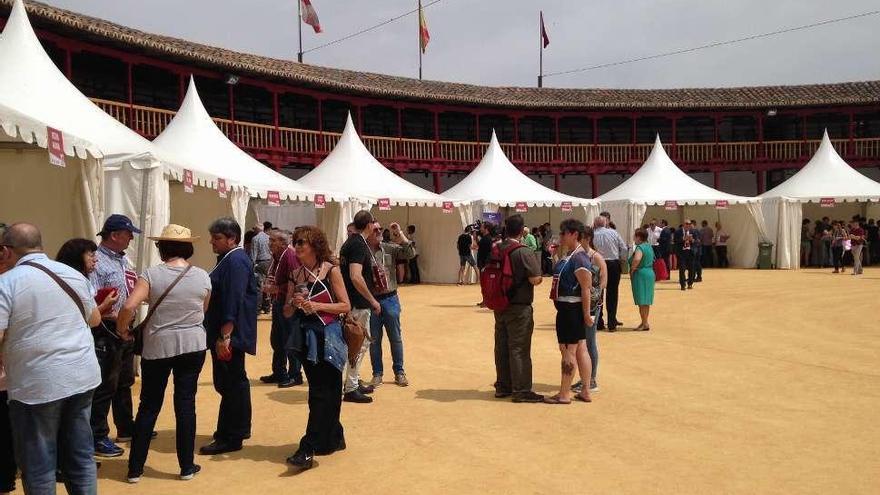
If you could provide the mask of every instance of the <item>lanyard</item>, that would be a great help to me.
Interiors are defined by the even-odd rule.
[[[379,246],[379,250],[381,253],[382,258],[381,261],[376,259],[374,250],[368,246],[370,250],[371,256],[376,264],[384,267],[384,258],[385,254],[384,249],[381,242],[380,242]]]
[[[311,299],[315,287],[319,282],[326,291],[330,294],[329,290],[325,284],[318,277],[318,275],[313,272],[308,268],[304,265],[301,266],[307,273],[307,274],[315,279],[315,282],[310,289],[308,294],[307,299]],[[308,282],[308,275],[305,281]],[[319,273],[322,271],[319,269]]]
[[[565,259],[561,268],[559,272],[560,277],[561,277],[567,265],[573,256],[580,251],[583,251],[583,247],[579,242],[578,245],[572,253]]]
[[[284,257],[290,249],[289,245],[281,255],[276,263],[274,272],[273,273],[273,277],[277,279],[277,273],[280,267],[281,261],[282,261]]]
[[[215,266],[208,275],[213,274],[213,273],[225,260],[232,253],[238,250],[242,250],[244,249],[240,246],[237,247],[227,252]]]

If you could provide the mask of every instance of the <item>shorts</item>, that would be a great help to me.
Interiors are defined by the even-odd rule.
[[[576,344],[580,341],[586,339],[587,334],[583,311],[583,307],[581,302],[565,302],[555,301],[554,304],[557,310],[556,321],[556,326],[557,340],[559,344]]]
[[[459,255],[460,261],[460,266],[463,267],[467,264],[470,264],[471,266],[476,268],[476,262],[472,254],[469,254],[466,256]]]

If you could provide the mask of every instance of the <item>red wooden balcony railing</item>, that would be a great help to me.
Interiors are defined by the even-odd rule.
[[[764,161],[774,163],[803,162],[815,152],[819,144],[817,140],[793,141],[682,143],[664,143],[666,150],[676,162],[689,165],[748,164]],[[556,166],[579,165],[638,165],[646,159],[654,144],[569,144],[501,143],[502,148],[511,160],[519,164]],[[340,134],[221,119],[214,119],[220,129],[243,149],[256,152],[288,153],[295,156],[309,156],[319,158],[330,152],[338,141]],[[479,142],[443,141],[375,136],[362,136],[364,144],[377,159],[429,164],[443,162],[474,164],[480,160],[488,144]],[[163,131],[174,116],[173,111],[97,99],[92,99],[97,105],[119,121],[151,140]],[[860,138],[831,140],[835,147],[844,159],[860,161],[880,160],[880,138]]]

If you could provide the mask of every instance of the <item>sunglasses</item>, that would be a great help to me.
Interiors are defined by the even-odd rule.
[[[305,239],[299,238],[301,239],[297,239],[294,243],[295,246],[303,246],[307,244],[307,242]]]

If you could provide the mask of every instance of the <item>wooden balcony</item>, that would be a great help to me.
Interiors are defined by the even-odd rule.
[[[818,147],[818,140],[798,141],[680,143],[663,143],[667,153],[679,164],[690,168],[736,166],[747,168],[757,164],[772,164],[778,168],[796,167],[805,163]],[[578,172],[570,167],[603,166],[607,168],[634,167],[644,162],[653,147],[651,143],[625,144],[569,144],[501,143],[501,147],[512,161],[521,167],[553,168]],[[310,164],[323,157],[338,143],[341,134],[220,119],[214,119],[220,129],[243,149],[257,155],[289,156],[294,162],[305,157]],[[378,136],[361,136],[364,144],[376,158],[387,163],[394,161],[422,169],[447,165],[474,165],[481,159],[488,143],[457,141],[439,141]],[[96,104],[110,115],[149,139],[155,138],[168,124],[176,112],[104,100],[92,99]],[[844,159],[854,164],[875,164],[880,158],[880,138],[831,140],[835,147]]]

